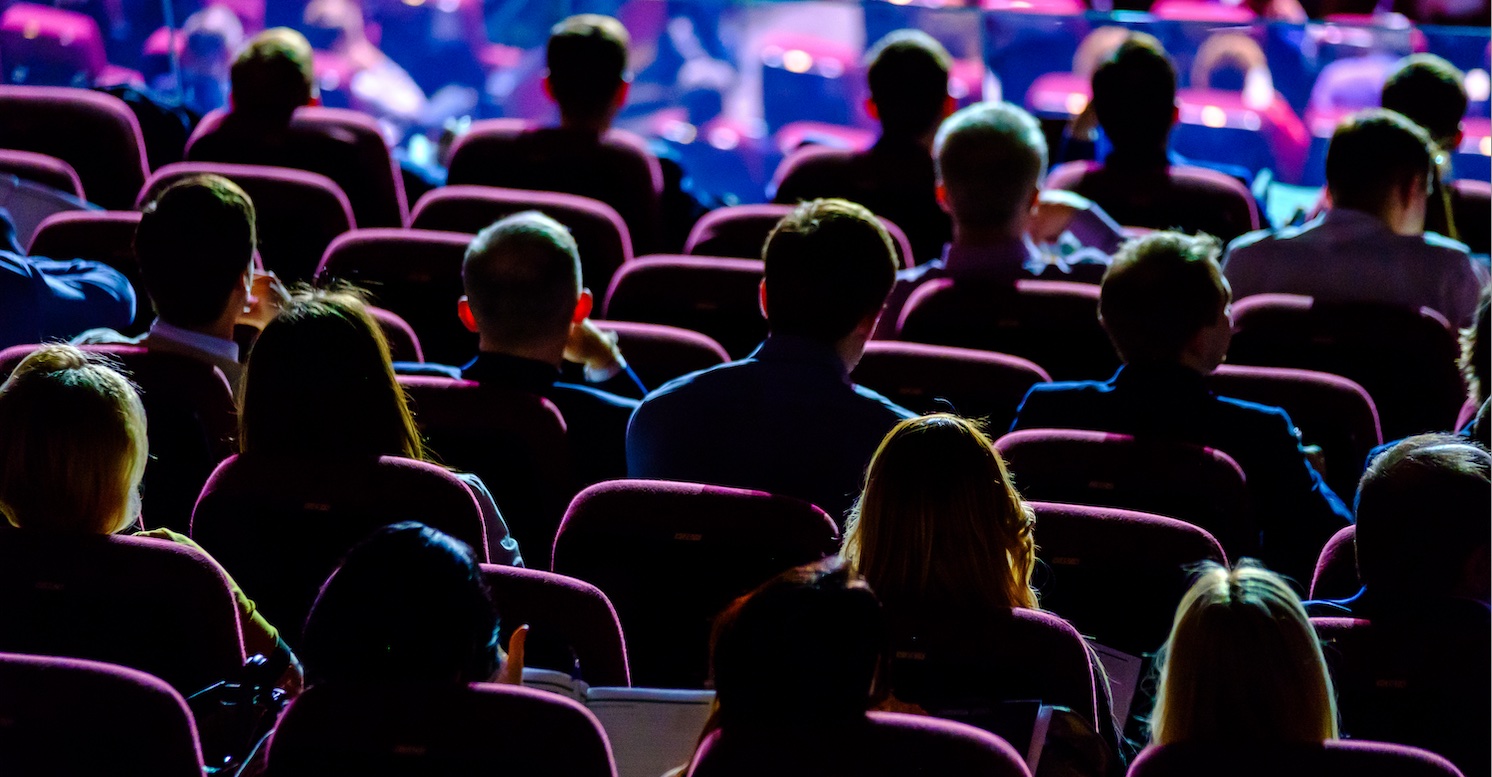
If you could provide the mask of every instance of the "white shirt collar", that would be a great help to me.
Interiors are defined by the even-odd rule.
[[[151,324],[150,331],[151,337],[176,343],[191,349],[231,362],[239,361],[239,347],[236,342],[177,327],[157,318]]]

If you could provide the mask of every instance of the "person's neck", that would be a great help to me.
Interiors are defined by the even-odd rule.
[[[1169,152],[1167,143],[1163,141],[1157,144],[1138,144],[1116,145],[1110,153],[1108,162],[1116,161],[1122,165],[1150,165],[1161,164],[1169,166]]]
[[[955,222],[953,229],[953,244],[966,247],[1001,245],[1021,241],[1024,236],[1024,226],[1003,225],[999,226],[973,225]]]
[[[203,325],[193,326],[185,326],[163,319],[162,322],[178,329],[231,342],[235,342],[236,315],[233,319],[225,319]]]
[[[564,344],[517,344],[497,341],[496,339],[484,336],[479,338],[479,352],[485,354],[496,354],[531,360],[551,365],[556,369],[560,369],[563,363]]]
[[[561,129],[577,133],[592,135],[598,138],[606,134],[611,128],[611,115],[606,115],[591,117],[579,117],[562,113],[559,125]]]
[[[934,125],[925,132],[917,135],[913,135],[902,132],[888,132],[883,129],[879,143],[895,146],[914,146],[922,148],[931,156],[938,126]]]

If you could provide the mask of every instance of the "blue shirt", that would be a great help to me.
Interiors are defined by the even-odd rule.
[[[841,524],[863,484],[864,470],[882,439],[898,421],[916,415],[877,393],[851,382],[844,362],[830,345],[799,337],[773,334],[748,358],[678,378],[650,394],[632,416],[627,435],[628,475],[635,478],[670,479],[746,488],[804,499],[822,508]]]
[[[98,262],[83,260],[58,261],[42,258],[27,258],[0,250],[0,347],[70,338],[88,329],[98,327],[125,328],[134,321],[136,296],[128,280],[116,270]]]

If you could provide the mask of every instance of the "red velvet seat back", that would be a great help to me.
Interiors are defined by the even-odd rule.
[[[1426,751],[1375,742],[1333,741],[1317,745],[1267,745],[1252,743],[1246,747],[1233,747],[1198,745],[1177,745],[1147,748],[1130,767],[1129,777],[1188,777],[1204,774],[1220,777],[1259,777],[1273,774],[1306,777],[1324,777],[1349,774],[1361,777],[1456,777],[1460,774],[1447,760]]]
[[[794,205],[778,204],[754,204],[723,207],[710,212],[700,219],[692,229],[684,248],[684,254],[749,259],[761,259],[766,240],[778,222],[793,211]],[[900,267],[909,267],[915,265],[915,257],[906,234],[900,227],[882,217],[881,222],[890,234]]]
[[[606,319],[614,321],[634,321],[668,325],[699,332],[715,340],[734,358],[744,358],[765,339],[768,328],[759,304],[759,290],[763,275],[763,264],[759,260],[674,256],[651,256],[630,263],[616,275],[606,296],[604,308]]]
[[[109,209],[126,210],[134,207],[136,197],[148,174],[144,141],[137,119],[126,104],[116,97],[84,89],[18,86],[0,86],[0,148],[29,151],[55,157],[69,163],[77,173],[89,201]]]
[[[535,569],[485,564],[482,568],[503,624],[503,644],[507,645],[513,629],[526,623],[530,628],[526,649],[525,665],[570,673],[593,687],[624,687],[630,685],[626,651],[620,624],[612,604],[599,589],[581,580]]]
[[[881,393],[900,405],[920,413],[937,412],[955,412],[963,416],[985,419],[990,430],[999,435],[1009,428],[1024,397],[1034,384],[1050,381],[1050,377],[1036,364],[1021,358],[985,351],[893,341],[870,341],[852,375],[854,381]]]

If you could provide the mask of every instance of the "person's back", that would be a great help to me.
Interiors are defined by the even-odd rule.
[[[757,489],[809,500],[841,521],[860,485],[861,474],[883,436],[898,420],[912,415],[880,395],[852,383],[848,376],[874,326],[894,279],[895,255],[884,229],[866,209],[837,199],[806,202],[778,224],[766,243],[762,298],[771,334],[751,357],[677,379],[650,394],[634,414],[627,435],[628,475],[634,477],[692,481]]]
[[[1433,180],[1431,141],[1422,129],[1392,111],[1373,110],[1352,117],[1337,128],[1327,152],[1326,173],[1331,209],[1303,226],[1251,233],[1232,242],[1222,263],[1237,298],[1264,293],[1302,294],[1327,302],[1357,302],[1433,308],[1458,327],[1469,323],[1488,272],[1471,258],[1463,244],[1424,230],[1430,184]]]

